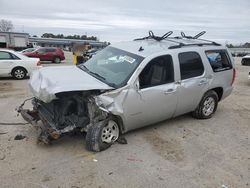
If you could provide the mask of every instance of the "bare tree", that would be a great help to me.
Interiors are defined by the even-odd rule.
[[[12,31],[14,27],[13,26],[12,22],[11,21],[2,19],[1,21],[0,19],[0,31],[5,32]]]

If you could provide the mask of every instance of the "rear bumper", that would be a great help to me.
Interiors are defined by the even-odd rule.
[[[224,90],[224,92],[221,100],[226,98],[227,97],[232,93],[233,87],[232,86]]]

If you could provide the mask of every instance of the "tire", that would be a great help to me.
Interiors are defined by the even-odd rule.
[[[94,125],[90,127],[89,128],[87,132],[86,139],[86,146],[87,150],[97,152],[105,150],[108,148],[118,139],[119,135],[119,127],[118,125],[114,119],[107,119],[102,121],[101,121]],[[117,135],[115,137],[114,134],[110,132],[112,130],[108,131],[110,127],[114,128],[112,125],[116,127],[115,128],[114,130],[117,131]],[[105,140],[110,140],[110,142],[106,142]],[[114,136],[108,136],[112,134]]]
[[[212,90],[211,90],[206,93],[205,94],[199,104],[197,108],[192,112],[192,116],[195,118],[200,119],[207,119],[211,118],[217,109],[218,103],[218,96],[216,92]]]
[[[12,72],[12,75],[15,79],[20,80],[24,79],[26,77],[27,73],[27,72],[24,68],[20,67],[16,67],[18,68],[14,68]]]
[[[61,61],[60,57],[55,57],[53,61],[53,62],[57,64],[61,63]]]

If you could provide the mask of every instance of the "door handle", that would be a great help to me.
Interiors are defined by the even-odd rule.
[[[205,85],[209,82],[206,80],[201,80],[198,85],[200,86]]]
[[[169,89],[165,91],[164,90],[164,94],[171,94],[176,92],[176,90],[174,89]]]

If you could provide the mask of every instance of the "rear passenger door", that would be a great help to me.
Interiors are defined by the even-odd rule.
[[[201,58],[198,52],[190,51],[188,52],[183,52],[178,54],[179,65],[180,75],[179,81],[175,83],[179,85],[178,88],[178,101],[177,108],[175,113],[175,117],[176,116],[192,111],[196,108],[200,101],[203,95],[206,90],[208,84],[208,80],[205,76],[204,66]]]
[[[57,49],[51,48],[46,48],[45,51],[46,56],[46,60],[50,60],[48,61],[54,60],[54,54],[56,50]]]

